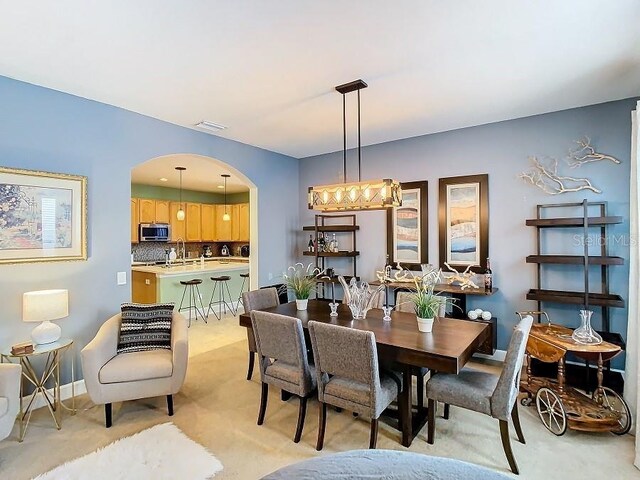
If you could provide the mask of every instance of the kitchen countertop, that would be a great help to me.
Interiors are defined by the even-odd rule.
[[[218,257],[206,257],[204,262],[219,261],[240,262],[245,263],[249,263],[249,257],[235,256],[230,256],[224,257],[220,256]],[[155,261],[133,261],[131,265],[134,266],[157,266],[164,265],[164,260],[157,260]],[[194,262],[199,263],[201,258],[197,258],[187,258],[186,261],[187,264],[194,263]],[[176,260],[173,265],[182,265],[182,260]]]
[[[190,275],[202,273],[228,271],[244,270],[248,269],[248,258],[244,257],[235,257],[243,260],[229,261],[226,256],[224,261],[208,259],[203,267],[199,260],[195,262],[188,262],[185,266],[180,262],[171,267],[167,268],[159,265],[154,266],[136,265],[132,265],[132,271],[155,274],[158,278],[185,275]]]

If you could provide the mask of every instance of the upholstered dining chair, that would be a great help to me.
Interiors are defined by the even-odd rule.
[[[294,438],[295,444],[300,441],[305,420],[307,399],[316,388],[316,376],[314,366],[308,363],[306,344],[301,322],[298,318],[260,311],[251,311],[251,318],[257,349],[262,386],[260,406],[257,424],[263,425],[267,404],[269,384],[300,397],[297,426]]]
[[[280,303],[277,289],[274,287],[265,288],[242,293],[242,301],[245,313],[249,314],[254,310],[258,310],[278,306]],[[249,354],[249,358],[247,376],[247,380],[251,380],[254,368],[255,356],[257,352],[256,343],[252,329],[247,329],[247,337]]]
[[[427,383],[428,412],[428,443],[433,445],[435,432],[435,418],[436,402],[443,402],[447,405],[453,405],[488,415],[499,420],[500,429],[503,448],[512,472],[517,475],[519,471],[510,444],[508,423],[511,416],[519,442],[525,443],[519,419],[517,400],[520,378],[528,336],[534,319],[530,316],[525,316],[514,329],[506,355],[502,372],[499,377],[493,374],[465,368],[457,375],[440,373],[433,375]]]
[[[175,309],[172,314],[170,349],[160,349],[117,354],[122,314],[118,313],[110,318],[101,326],[93,340],[81,350],[82,365],[87,392],[94,404],[105,404],[105,424],[108,429],[112,424],[112,403],[159,396],[166,396],[169,416],[173,416],[173,395],[179,391],[184,382],[188,361],[188,344],[187,319]]]
[[[10,434],[19,411],[20,393],[20,386],[22,370],[21,365],[8,363],[0,364],[0,440],[4,439]]]
[[[375,448],[378,434],[378,417],[401,392],[402,380],[392,372],[380,372],[374,333],[369,331],[362,331],[313,321],[309,321],[308,325],[312,346],[318,386],[318,398],[320,402],[318,436],[316,449],[322,451],[326,427],[327,404],[370,417],[370,439],[369,448]]]

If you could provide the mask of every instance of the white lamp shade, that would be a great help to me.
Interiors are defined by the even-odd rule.
[[[230,221],[230,219],[231,219],[229,214],[228,213],[224,213],[223,216],[223,221]]]
[[[27,292],[23,293],[23,321],[28,322],[39,322],[64,318],[68,316],[68,290],[64,289],[55,289],[53,290],[47,290]]]

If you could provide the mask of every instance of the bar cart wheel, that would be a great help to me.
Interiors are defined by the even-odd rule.
[[[545,427],[552,433],[557,436],[563,435],[567,429],[567,416],[561,399],[552,389],[545,387],[541,387],[536,394],[536,406],[538,415]]]
[[[631,415],[630,410],[625,400],[615,391],[607,387],[602,387],[600,392],[597,388],[593,393],[592,399],[603,407],[616,413],[619,418],[619,428],[610,429],[616,435],[623,435],[629,432],[631,425]]]

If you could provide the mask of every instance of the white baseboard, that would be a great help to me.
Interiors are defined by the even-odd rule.
[[[60,392],[61,399],[63,402],[72,398],[72,383],[61,385]],[[86,388],[84,380],[78,380],[73,383],[75,396],[77,396],[86,393]],[[36,395],[32,409],[40,408],[46,406],[47,404],[41,393]],[[31,398],[30,394],[22,398],[22,404],[24,410],[26,408]],[[47,389],[48,393],[53,397],[53,389]]]

